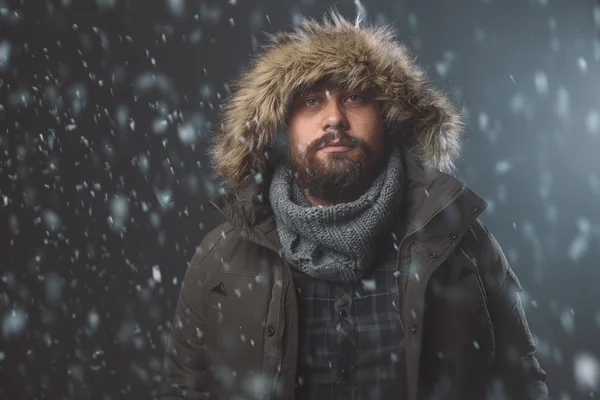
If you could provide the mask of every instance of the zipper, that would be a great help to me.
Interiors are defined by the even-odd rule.
[[[401,299],[401,295],[399,290],[400,286],[399,282],[401,279],[402,275],[400,267],[400,262],[403,251],[402,247],[402,243],[407,236],[406,236],[402,240],[400,244],[398,254],[396,266],[396,270],[398,273],[396,277],[397,302],[397,311],[400,324],[402,333],[404,336],[405,331],[402,319],[401,312],[401,307],[400,303]]]
[[[287,295],[287,280],[288,276],[287,271],[288,268],[286,262],[282,260],[284,267],[284,281],[283,288],[284,292],[281,310],[282,314],[282,326],[280,336],[281,351],[280,355],[280,359],[277,365],[277,374],[274,379],[272,390],[273,394],[273,399],[276,399],[276,395],[275,393],[276,387],[280,374],[283,364],[283,343],[285,327],[286,322],[285,303]]]
[[[401,328],[403,335],[405,332],[401,312],[401,304],[400,283],[402,280],[402,272],[400,266],[400,262],[404,251],[403,246],[406,239],[416,233],[422,229],[436,216],[456,200],[463,193],[466,185],[462,184],[459,191],[452,196],[446,203],[428,218],[420,227],[405,235],[401,241],[398,247],[399,250],[396,265],[396,270],[398,274],[396,278],[397,302],[398,316],[400,323]]]

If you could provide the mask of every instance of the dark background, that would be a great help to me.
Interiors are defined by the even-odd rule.
[[[221,219],[202,205],[217,192],[206,157],[208,138],[220,103],[229,93],[226,83],[238,74],[268,33],[293,27],[301,14],[319,17],[332,5],[352,20],[362,7],[371,23],[392,23],[398,30],[398,38],[411,46],[434,84],[448,91],[462,109],[468,129],[464,156],[459,163],[459,177],[490,204],[482,218],[499,240],[526,290],[523,299],[553,400],[598,397],[600,365],[600,5],[590,0],[478,0],[436,1],[432,0],[294,1],[101,0],[15,1],[0,0],[0,385],[0,399],[156,399],[166,341],[181,280],[196,245]]]

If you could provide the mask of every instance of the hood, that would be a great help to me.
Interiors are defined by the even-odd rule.
[[[425,165],[446,173],[454,172],[454,160],[460,154],[462,126],[458,112],[445,95],[429,85],[423,70],[413,63],[414,57],[405,46],[395,40],[393,29],[389,26],[365,26],[360,19],[353,23],[333,11],[321,23],[305,17],[295,31],[269,35],[269,41],[253,59],[249,66],[233,84],[232,93],[223,106],[209,152],[214,169],[215,178],[228,190],[236,190],[269,172],[269,154],[274,144],[278,129],[285,126],[289,102],[296,92],[312,85],[326,77],[351,90],[374,89],[377,99],[383,101],[384,120],[394,134],[402,134],[415,158]]]

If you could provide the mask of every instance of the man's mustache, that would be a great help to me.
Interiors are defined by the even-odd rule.
[[[365,150],[365,145],[362,140],[353,137],[347,134],[342,131],[336,130],[330,130],[324,135],[310,144],[306,150],[308,153],[317,151],[323,148],[333,142],[340,146],[359,147]]]

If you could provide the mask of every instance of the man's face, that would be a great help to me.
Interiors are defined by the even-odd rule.
[[[292,171],[302,188],[306,191],[310,201],[317,204],[328,204],[354,200],[367,189],[383,165],[387,154],[385,128],[379,103],[369,94],[353,91],[347,91],[321,83],[296,96],[292,101],[287,125],[289,140],[289,149]]]

